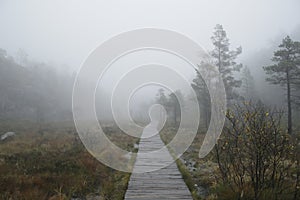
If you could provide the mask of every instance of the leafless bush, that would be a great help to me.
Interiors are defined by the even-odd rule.
[[[227,121],[223,132],[216,146],[215,151],[216,159],[218,163],[222,184],[230,188],[233,193],[236,194],[238,199],[267,199],[298,198],[299,171],[297,167],[297,155],[295,145],[295,139],[292,140],[293,136],[288,135],[286,130],[282,130],[282,112],[274,109],[270,109],[259,103],[255,104],[249,103],[235,106],[233,110],[228,111],[227,116]]]

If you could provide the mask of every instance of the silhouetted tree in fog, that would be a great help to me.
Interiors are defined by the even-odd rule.
[[[204,63],[199,64],[198,66],[198,70],[194,70],[196,71],[196,76],[193,80],[192,86],[196,93],[200,109],[203,114],[201,119],[204,123],[205,128],[208,128],[210,116],[211,108],[210,110],[211,104],[211,100],[207,85],[208,87],[215,78],[215,73],[212,72],[213,68],[211,64],[202,62]],[[204,78],[208,81],[206,82],[205,83],[203,78]],[[205,77],[202,77],[202,75],[205,76]]]
[[[243,68],[241,72],[242,78],[241,77],[242,83],[241,87],[242,91],[242,94],[245,99],[248,100],[254,99],[256,95],[255,94],[255,88],[254,79],[248,67],[247,66],[243,67]]]
[[[213,33],[213,35],[211,38],[214,48],[212,52],[211,51],[211,56],[213,57],[215,62],[214,64],[218,67],[219,71],[221,74],[225,87],[227,95],[229,101],[234,99],[238,97],[237,93],[234,90],[234,88],[239,88],[241,85],[241,80],[236,80],[233,73],[235,72],[239,72],[242,66],[242,64],[237,64],[235,60],[236,60],[237,56],[242,53],[242,49],[243,48],[239,47],[235,50],[230,50],[230,45],[229,40],[227,37],[226,32],[220,24],[217,24]]]
[[[288,36],[283,39],[281,44],[279,46],[279,50],[275,51],[272,59],[276,64],[268,66],[262,67],[269,76],[266,80],[272,84],[280,85],[284,87],[287,91],[287,99],[288,121],[288,133],[292,135],[292,130],[293,126],[292,121],[292,103],[294,99],[293,96],[293,89],[296,89],[297,85],[299,88],[300,80],[300,70],[299,66],[300,60],[300,43],[293,40]]]
[[[164,89],[160,88],[158,91],[158,94],[156,96],[156,102],[161,105],[165,107],[164,108],[166,109],[167,112],[168,101],[167,97],[166,97]],[[163,115],[162,111],[163,112],[161,109],[160,117],[162,120]]]
[[[173,92],[169,95],[168,104],[169,109],[172,110],[173,121],[175,125],[176,125],[179,120],[180,122],[180,118],[181,112],[180,103],[179,101],[183,102],[184,101],[184,97],[180,90],[178,90],[173,93]]]

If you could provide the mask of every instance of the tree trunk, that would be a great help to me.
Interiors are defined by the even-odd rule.
[[[286,76],[287,74],[287,95],[288,111],[288,133],[291,134],[292,134],[292,115],[291,100],[291,95],[290,80],[289,67],[287,67]]]

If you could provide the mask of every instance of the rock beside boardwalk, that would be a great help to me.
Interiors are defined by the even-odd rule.
[[[3,141],[11,137],[15,136],[15,132],[7,132],[1,136],[0,140]]]

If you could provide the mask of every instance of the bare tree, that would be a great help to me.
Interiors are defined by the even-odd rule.
[[[224,184],[228,185],[231,190],[240,197],[239,199],[247,198],[254,199],[261,199],[263,195],[268,195],[272,199],[284,199],[286,194],[293,184],[292,168],[296,168],[295,161],[291,155],[294,151],[294,146],[290,135],[285,133],[281,128],[281,124],[282,112],[272,109],[267,108],[260,103],[257,104],[247,103],[245,105],[239,106],[235,106],[234,110],[228,111],[227,116],[227,121],[223,133],[216,146],[215,153],[218,164],[221,177]]]

